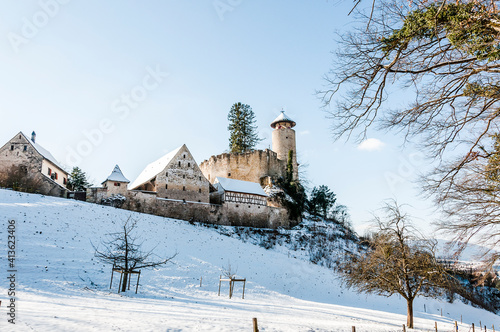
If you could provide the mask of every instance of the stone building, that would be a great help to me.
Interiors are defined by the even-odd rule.
[[[210,184],[201,171],[186,145],[182,146],[151,163],[143,170],[137,178],[130,186],[130,190],[134,191],[152,192],[156,194],[156,197],[161,198],[204,203],[209,203],[209,198]]]
[[[130,182],[123,174],[121,170],[117,164],[110,175],[106,179],[106,180],[102,182],[102,186],[107,189],[107,196],[119,195],[118,194],[125,196],[127,193],[127,186]]]
[[[87,189],[87,196],[86,201],[94,203],[101,203],[105,199],[112,196],[118,195],[127,196],[127,186],[130,181],[124,176],[121,170],[116,164],[111,174],[101,183],[102,187],[92,187]]]
[[[20,132],[0,148],[0,172],[6,173],[14,167],[19,167],[22,171],[40,181],[40,187],[38,191],[43,194],[55,196],[65,196],[67,191],[66,186],[68,178],[68,174],[58,162],[54,156],[36,142],[36,133],[33,132],[30,140],[24,133]]]
[[[296,152],[295,132],[292,128],[297,124],[289,118],[283,112],[270,124],[273,129],[272,136],[272,150],[255,150],[242,153],[227,153],[213,156],[201,163],[200,168],[207,179],[213,184],[217,177],[234,179],[259,183],[264,186],[269,183],[269,178],[274,179],[285,176],[289,152],[292,151],[293,179],[298,181],[298,166]]]

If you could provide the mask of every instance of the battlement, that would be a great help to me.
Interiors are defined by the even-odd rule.
[[[204,161],[200,164],[200,168],[205,177],[213,184],[216,177],[222,177],[259,183],[261,182],[261,178],[269,176],[274,177],[279,177],[285,174],[286,161],[278,159],[277,153],[268,149],[263,150],[255,150],[242,153],[225,153],[210,157],[209,159]]]

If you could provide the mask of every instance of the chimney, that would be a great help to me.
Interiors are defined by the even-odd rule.
[[[34,130],[31,135],[31,139],[34,144],[36,139],[36,134]]]

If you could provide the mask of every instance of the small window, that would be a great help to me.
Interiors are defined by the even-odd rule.
[[[48,168],[48,174],[49,176],[53,173],[52,172],[51,168]]]
[[[199,180],[201,181],[201,176],[199,176]]]
[[[65,184],[67,184],[67,179],[65,178],[63,178],[63,184],[67,185]]]
[[[11,145],[11,151],[15,150],[14,149],[14,145]]]
[[[178,165],[180,168],[181,166],[181,162],[179,160]]]
[[[231,175],[231,173],[228,173],[228,177],[232,176]]]
[[[240,207],[238,206],[240,205],[236,205],[236,208]]]
[[[203,192],[202,191],[200,187],[199,189],[199,193]]]
[[[183,156],[184,160],[186,157],[185,153]]]
[[[23,151],[27,151],[27,145],[24,145],[23,150]]]
[[[120,183],[116,182],[114,182],[114,186],[120,186]]]
[[[183,179],[185,179],[185,174],[183,174]]]
[[[248,207],[249,208],[251,208],[250,204]]]
[[[183,187],[183,191],[186,191],[186,187],[184,185]]]
[[[168,172],[166,172],[166,177],[168,177]]]
[[[188,167],[191,167],[191,165],[188,161]]]
[[[198,200],[198,202],[201,202],[201,200]]]
[[[55,173],[55,178],[57,181],[58,177],[58,173]]]
[[[19,139],[21,139],[21,135],[19,135]]]
[[[168,189],[168,184],[166,184],[165,187],[165,189]]]

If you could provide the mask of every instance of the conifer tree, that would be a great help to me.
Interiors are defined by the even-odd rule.
[[[233,105],[228,115],[229,124],[228,129],[230,133],[229,144],[230,152],[235,153],[240,153],[252,150],[260,140],[258,137],[255,117],[254,113],[249,105],[238,102]]]
[[[73,191],[85,191],[87,187],[93,186],[87,180],[87,176],[85,172],[84,172],[78,167],[74,167],[68,177],[68,181],[67,185],[68,189],[72,190]]]

